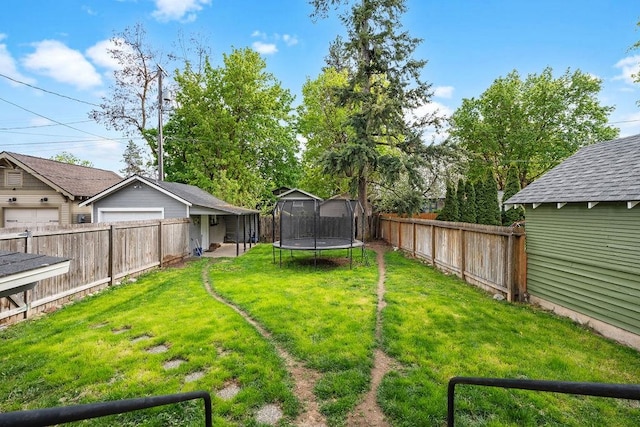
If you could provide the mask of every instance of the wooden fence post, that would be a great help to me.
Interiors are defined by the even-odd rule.
[[[109,231],[109,250],[108,254],[109,258],[109,279],[110,277],[109,285],[112,286],[115,284],[115,262],[114,255],[115,249],[114,251],[115,243],[115,226],[111,224]]]
[[[515,241],[513,234],[510,234],[507,239],[507,246],[506,251],[507,255],[507,260],[505,263],[506,274],[505,277],[505,284],[507,288],[507,300],[510,302],[514,302],[514,298],[515,294],[514,290],[514,279],[513,281],[515,265],[513,255],[514,251],[513,248]]]
[[[460,276],[462,280],[465,280],[465,265],[466,261],[465,252],[465,232],[463,228],[460,228]]]
[[[158,245],[159,263],[159,267],[162,268],[163,266],[163,260],[164,256],[163,251],[163,221],[159,219],[158,228]]]
[[[413,252],[413,257],[416,257],[416,253],[417,235],[417,226],[416,222],[413,222],[412,233],[413,240],[412,244]]]
[[[431,250],[432,262],[432,266],[436,267],[436,228],[435,224],[431,224]]]

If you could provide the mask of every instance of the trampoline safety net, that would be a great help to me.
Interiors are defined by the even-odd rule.
[[[274,210],[274,246],[283,249],[295,249],[316,250],[340,248],[350,248],[362,246],[362,211],[359,202],[345,199],[330,199],[323,201],[315,199],[286,199],[279,201]]]

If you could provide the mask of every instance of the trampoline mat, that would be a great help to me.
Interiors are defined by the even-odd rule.
[[[359,240],[353,240],[341,238],[303,238],[299,239],[288,239],[282,242],[280,240],[273,243],[274,247],[282,249],[299,250],[319,250],[342,249],[346,249],[363,246],[363,242]]]

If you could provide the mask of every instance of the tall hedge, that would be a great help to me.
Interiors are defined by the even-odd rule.
[[[509,226],[524,219],[524,209],[520,206],[509,209],[505,209],[504,202],[520,191],[520,182],[515,168],[510,168],[508,172],[504,190],[502,210],[502,225]]]
[[[467,180],[464,185],[464,194],[465,198],[464,208],[460,210],[460,221],[468,223],[477,223],[477,208],[475,188],[472,182]]]
[[[459,219],[458,201],[457,198],[456,190],[452,183],[447,183],[447,188],[445,198],[444,206],[437,218],[438,220],[449,221],[458,221]]]
[[[496,180],[491,176],[487,176],[477,184],[476,189],[477,217],[477,223],[489,225],[501,225],[501,213],[498,200],[498,194]]]

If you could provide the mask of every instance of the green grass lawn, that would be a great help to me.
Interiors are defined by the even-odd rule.
[[[203,260],[181,269],[170,269],[146,275],[136,283],[120,286],[81,301],[39,320],[22,323],[0,332],[0,411],[30,409],[201,390],[210,391],[214,397],[215,425],[252,425],[254,412],[265,403],[277,403],[290,418],[297,413],[298,403],[292,394],[290,380],[282,362],[268,343],[233,310],[214,300],[203,288],[201,276]],[[204,420],[201,401],[92,421],[92,425],[202,425]],[[234,382],[242,389],[232,401],[215,398],[215,392]],[[149,354],[147,350],[160,344],[168,347],[165,353]],[[166,370],[163,364],[180,359],[184,361],[180,366]],[[187,376],[196,373],[204,376],[196,381],[186,382]]]
[[[350,268],[344,252],[323,253],[335,262],[320,262],[316,268],[308,253],[283,253],[283,267],[273,263],[271,245],[259,245],[240,258],[191,261],[185,268],[161,270],[144,276],[136,283],[115,287],[38,320],[26,322],[0,331],[0,412],[199,390],[212,392],[215,425],[256,425],[254,414],[264,403],[279,405],[285,414],[282,426],[292,421],[299,411],[299,403],[292,392],[292,383],[272,344],[265,340],[236,312],[212,298],[202,284],[202,271],[207,265],[212,289],[245,311],[273,335],[275,341],[308,366],[324,374],[314,390],[330,425],[341,425],[368,387],[373,351],[378,271],[371,251],[364,263],[354,250],[354,267]],[[446,384],[452,376],[472,376],[631,383],[640,383],[640,353],[604,339],[577,325],[531,307],[495,301],[489,295],[396,252],[387,253],[387,306],[383,313],[383,348],[403,366],[385,377],[377,398],[394,426],[438,426],[446,424]],[[465,386],[456,387],[456,426],[566,425],[581,426],[640,426],[640,406],[634,402]],[[90,425],[201,425],[203,417],[200,401],[93,421]],[[214,395],[228,384],[237,384],[242,391],[230,401]],[[167,351],[150,355],[146,350],[163,344]],[[179,367],[165,370],[164,363],[182,359]],[[190,383],[187,376],[198,373],[200,378]]]
[[[332,424],[340,424],[368,387],[374,344],[375,318],[377,297],[376,290],[378,274],[374,255],[368,254],[369,262],[363,261],[359,251],[354,251],[354,265],[350,269],[345,250],[323,252],[323,257],[332,258],[336,263],[321,262],[314,267],[313,256],[306,252],[293,252],[293,259],[289,253],[283,250],[283,267],[273,263],[271,246],[261,245],[251,251],[250,255],[235,259],[224,259],[215,263],[210,270],[210,281],[214,290],[239,306],[270,331],[276,340],[294,356],[306,362],[307,366],[325,373],[315,390],[321,405],[321,410]]]
[[[447,383],[451,377],[462,376],[620,383],[640,383],[640,354],[636,351],[610,342],[568,320],[528,306],[495,301],[489,295],[454,278],[449,277],[391,251],[386,255],[387,273],[386,288],[388,305],[384,312],[384,349],[407,368],[385,377],[378,397],[386,413],[398,426],[441,425],[445,424]],[[640,425],[639,402],[600,398],[592,398],[471,386],[457,386],[456,391],[456,426],[523,426],[635,426]]]

